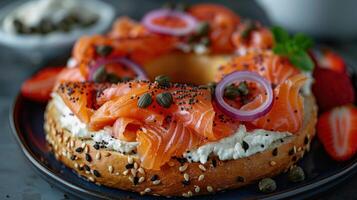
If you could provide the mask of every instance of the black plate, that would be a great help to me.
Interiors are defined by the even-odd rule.
[[[161,198],[150,196],[141,196],[135,193],[119,190],[97,185],[89,182],[78,176],[70,169],[64,166],[54,158],[53,154],[50,152],[45,140],[45,134],[43,128],[45,104],[33,102],[19,95],[16,99],[10,115],[10,120],[14,134],[23,152],[32,165],[40,175],[48,181],[62,189],[77,196],[84,198],[123,199],[131,198],[138,199],[159,199]],[[291,183],[287,181],[286,173],[273,178],[277,181],[278,187],[277,191],[268,195],[258,192],[256,185],[252,185],[239,189],[222,192],[209,196],[197,197],[192,199],[254,199],[258,198],[267,199],[272,199],[295,198],[300,199],[312,196],[324,191],[333,186],[339,183],[357,171],[357,157],[345,162],[336,162],[330,159],[319,142],[315,139],[312,143],[311,150],[298,164],[305,170],[307,179],[300,183]]]

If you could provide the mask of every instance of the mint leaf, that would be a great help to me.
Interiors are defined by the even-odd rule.
[[[288,32],[286,31],[281,27],[274,27],[270,30],[272,30],[273,35],[276,42],[277,43],[283,43],[291,39],[290,38],[290,37]]]
[[[275,54],[287,56],[289,53],[287,52],[289,52],[286,45],[284,44],[278,44],[280,43],[276,44],[273,48],[274,49],[272,49]]]
[[[301,33],[297,33],[299,34],[296,34],[293,38],[294,43],[299,47],[302,49],[306,50],[312,47],[313,45],[313,43],[312,39],[305,35]]]
[[[292,54],[288,55],[288,57],[291,63],[298,68],[304,71],[310,71],[314,68],[314,64],[312,60],[308,54],[303,50],[298,50]]]

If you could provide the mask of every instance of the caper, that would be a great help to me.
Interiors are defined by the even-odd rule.
[[[289,181],[294,182],[300,182],[304,180],[305,178],[305,174],[302,168],[298,166],[294,166],[296,167],[291,168],[288,174],[288,177]]]
[[[93,81],[97,83],[99,83],[103,82],[107,79],[108,75],[106,71],[104,66],[100,66],[93,74]]]
[[[137,103],[137,106],[140,108],[145,108],[151,105],[152,101],[152,98],[150,94],[149,93],[145,93],[147,94],[143,94],[142,97],[141,95]]]
[[[156,100],[159,105],[165,108],[169,108],[171,105],[173,101],[173,98],[171,94],[172,93],[166,92],[162,93],[161,93],[156,96]]]
[[[230,85],[226,87],[224,91],[224,97],[225,97],[232,100],[236,99],[239,95],[240,97],[240,92],[237,87],[233,85]]]
[[[119,78],[117,75],[110,73],[108,74],[107,75],[106,80],[111,83],[116,83],[121,82],[120,76]]]
[[[277,187],[276,184],[276,183],[273,179],[269,178],[265,178],[261,180],[258,185],[260,191],[265,193],[269,193],[275,191]]]
[[[165,75],[160,75],[156,77],[155,78],[155,82],[157,82],[159,86],[165,87],[169,87],[170,85],[170,77],[169,77]]]
[[[196,31],[196,33],[197,35],[202,36],[207,35],[210,29],[209,23],[207,22],[203,22],[199,24],[198,25]]]
[[[110,54],[113,50],[113,48],[111,46],[107,45],[100,45],[96,46],[96,53],[101,56],[106,56]]]
[[[245,96],[248,95],[249,91],[249,89],[247,84],[244,80],[244,82],[240,82],[238,86],[238,91],[239,91],[241,95]]]

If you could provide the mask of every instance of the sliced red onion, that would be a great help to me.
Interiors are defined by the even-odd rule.
[[[142,67],[135,63],[129,59],[122,57],[115,57],[113,58],[101,58],[97,59],[93,65],[91,66],[89,76],[89,80],[93,80],[93,75],[97,69],[101,66],[104,66],[108,64],[117,63],[121,64],[129,68],[134,71],[137,76],[136,80],[137,79],[142,80],[148,80],[148,78]]]
[[[149,30],[153,32],[171,35],[177,36],[181,36],[186,35],[194,31],[197,25],[198,24],[196,19],[192,16],[183,12],[170,10],[168,9],[157,9],[159,10],[154,10],[150,12],[145,15],[142,21],[143,25]],[[159,25],[153,23],[153,20],[160,17],[175,17],[179,18],[185,22],[187,26],[183,27],[174,28],[172,27],[167,27]]]
[[[220,110],[227,115],[237,120],[244,121],[252,121],[264,115],[269,112],[272,107],[273,103],[273,91],[270,83],[264,78],[258,74],[253,72],[247,71],[236,71],[224,77],[217,85],[215,91],[215,99]],[[265,89],[267,96],[266,101],[257,108],[252,110],[247,111],[235,108],[226,103],[223,97],[225,88],[229,85],[237,81],[252,81],[257,83],[261,85]]]

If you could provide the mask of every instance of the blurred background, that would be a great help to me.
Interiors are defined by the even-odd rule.
[[[29,42],[28,47],[24,48],[26,41],[18,42],[16,38],[9,38],[4,32],[0,31],[0,117],[0,126],[2,130],[0,134],[0,181],[0,199],[76,199],[55,188],[46,182],[33,171],[15,142],[8,124],[9,109],[15,98],[23,81],[41,67],[55,63],[64,63],[70,54],[72,42],[81,35],[97,32],[103,32],[109,25],[114,16],[126,15],[139,20],[147,11],[159,7],[169,1],[165,0],[103,0],[106,4],[96,11],[108,21],[103,22],[103,27],[89,28],[84,27],[85,31],[67,37],[66,42],[55,42],[40,38],[29,38],[34,42]],[[217,0],[212,2],[224,5],[233,10],[243,17],[257,20],[266,25],[278,24],[293,32],[304,32],[314,37],[318,44],[322,44],[331,47],[345,57],[348,63],[353,66],[357,66],[357,25],[355,21],[357,17],[356,11],[357,1],[353,0],[338,1],[334,0],[252,0]],[[323,195],[317,199],[355,199],[355,187],[357,183],[357,175]],[[10,11],[26,1],[0,0],[0,21],[4,18]],[[209,2],[210,1],[189,0],[180,2],[190,3]],[[83,2],[93,2],[92,0]],[[104,26],[107,22],[108,26]]]

